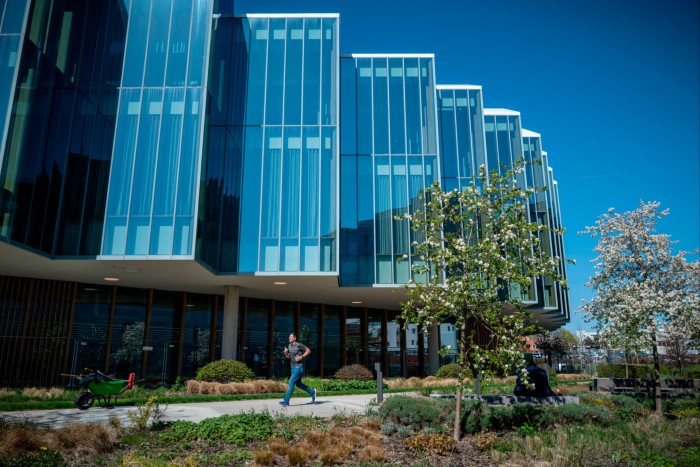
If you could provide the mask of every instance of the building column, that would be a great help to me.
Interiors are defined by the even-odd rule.
[[[440,329],[439,325],[434,325],[429,328],[428,343],[428,364],[427,375],[435,375],[439,368],[439,363],[440,359],[439,352],[439,333]]]
[[[224,299],[223,316],[221,351],[222,359],[228,359],[233,360],[237,359],[237,347],[238,328],[239,314],[240,286],[225,286]]]

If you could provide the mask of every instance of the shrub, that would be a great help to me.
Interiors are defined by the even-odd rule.
[[[451,436],[443,433],[428,435],[421,435],[410,438],[405,442],[408,449],[415,453],[432,453],[445,456],[451,455],[455,449],[455,443]]]
[[[555,416],[563,423],[579,425],[585,423],[594,423],[605,426],[609,425],[615,421],[614,415],[604,406],[592,405],[565,404],[561,406],[554,408]]]
[[[400,396],[396,395],[389,398],[385,401],[379,409],[379,414],[385,422],[391,421],[399,425],[410,427],[416,430],[431,426],[450,425],[454,416],[454,401],[450,400],[442,399]]]
[[[460,365],[456,363],[452,363],[440,367],[437,372],[435,376],[438,378],[458,378],[460,370]]]
[[[219,360],[210,363],[199,369],[195,379],[199,381],[224,383],[235,382],[242,382],[254,379],[255,373],[242,362],[234,360]]]
[[[384,423],[382,424],[380,430],[382,434],[389,436],[393,434],[398,431],[398,427],[395,422],[388,421],[390,422]]]
[[[329,380],[323,382],[323,391],[342,391],[365,390],[375,390],[377,383],[374,381],[355,381]],[[388,385],[385,382],[383,385],[384,389],[388,389]]]
[[[374,376],[372,372],[365,367],[361,365],[357,364],[351,364],[353,365],[348,365],[341,368],[334,374],[334,379],[348,381],[352,380],[359,381],[364,381],[373,380]]]
[[[223,415],[218,417],[205,419],[199,423],[195,423],[184,420],[173,421],[170,432],[161,435],[161,439],[166,442],[193,441],[199,439],[214,441],[224,440],[241,446],[252,440],[264,440],[270,438],[272,434],[273,421],[269,413],[244,413],[235,415]]]

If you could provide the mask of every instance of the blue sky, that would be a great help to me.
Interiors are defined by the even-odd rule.
[[[565,240],[566,255],[579,263],[568,267],[572,311],[593,294],[583,285],[594,272],[592,265],[594,240],[576,234],[613,206],[619,212],[636,208],[640,201],[658,201],[671,212],[657,228],[679,242],[676,249],[693,250],[700,247],[700,3],[695,0],[531,0],[472,1],[356,0],[292,1],[236,0],[236,13],[341,13],[340,37],[341,53],[435,53],[437,84],[482,84],[485,106],[520,110],[524,128],[540,133],[560,190],[562,216],[567,232]],[[570,331],[593,328],[573,312]]]

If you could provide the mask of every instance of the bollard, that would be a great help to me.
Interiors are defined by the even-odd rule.
[[[375,363],[375,368],[377,376],[377,403],[381,403],[383,400],[383,381],[381,368],[381,364],[379,363]]]
[[[478,375],[477,373],[476,386],[476,395],[480,397],[482,396],[482,389],[481,385],[482,379],[482,375],[480,372]]]

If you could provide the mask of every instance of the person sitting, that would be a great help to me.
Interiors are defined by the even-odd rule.
[[[528,373],[528,379],[531,386],[530,388],[522,382],[520,374],[517,378],[515,387],[513,392],[515,396],[544,397],[548,397],[557,395],[552,390],[549,384],[547,372],[543,369],[535,365],[532,355],[533,354],[527,353],[524,355],[526,363],[526,369]]]

